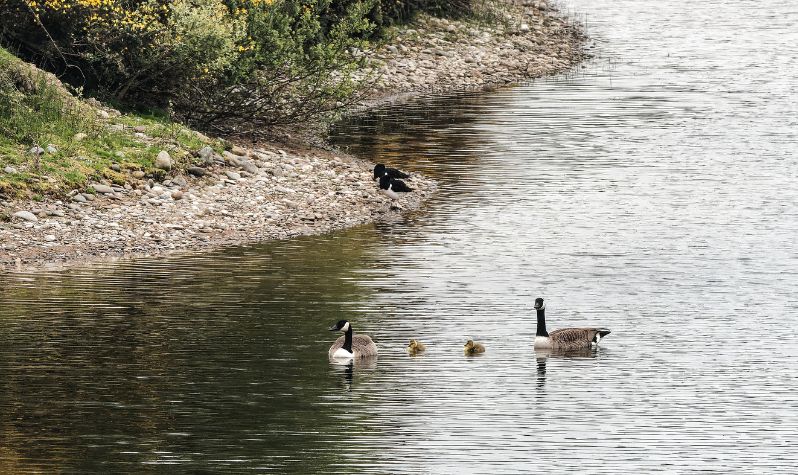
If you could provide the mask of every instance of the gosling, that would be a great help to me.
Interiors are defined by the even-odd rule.
[[[426,346],[414,339],[410,341],[410,342],[406,349],[410,355],[416,355],[425,351],[426,350]]]
[[[464,355],[473,355],[483,353],[485,352],[485,346],[479,343],[476,343],[469,339],[464,346]]]

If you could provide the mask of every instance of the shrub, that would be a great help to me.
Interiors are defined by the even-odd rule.
[[[225,133],[261,128],[275,124],[300,121],[351,103],[365,83],[356,73],[364,65],[362,52],[382,27],[407,20],[420,10],[449,15],[468,13],[472,0],[23,0],[0,0],[0,41],[79,89],[103,98],[144,107],[165,109],[200,126]]]

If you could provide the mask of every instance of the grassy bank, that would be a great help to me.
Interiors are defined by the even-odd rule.
[[[48,195],[63,195],[74,189],[85,191],[89,181],[106,181],[123,185],[136,170],[150,176],[159,176],[165,172],[154,167],[158,152],[168,151],[174,163],[174,171],[192,165],[193,153],[208,144],[220,151],[225,147],[222,142],[209,139],[165,118],[151,115],[129,113],[123,114],[92,101],[84,101],[72,96],[54,76],[32,67],[0,47],[0,193],[8,198],[25,197],[36,199]]]

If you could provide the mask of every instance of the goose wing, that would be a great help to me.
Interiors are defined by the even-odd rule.
[[[354,354],[359,357],[377,356],[377,348],[374,342],[369,336],[365,335],[354,335],[352,342],[352,349]]]
[[[556,347],[566,349],[570,348],[574,349],[586,347],[589,347],[598,333],[602,337],[611,332],[607,329],[603,328],[567,328],[553,331],[548,335]]]

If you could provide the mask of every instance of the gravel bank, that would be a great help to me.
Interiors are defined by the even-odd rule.
[[[323,233],[394,216],[400,212],[419,208],[436,189],[435,181],[416,175],[407,183],[416,190],[395,203],[380,194],[372,176],[373,163],[354,157],[329,153],[318,149],[286,151],[270,145],[254,149],[236,147],[220,156],[211,150],[195,150],[201,165],[156,177],[133,172],[123,187],[106,181],[89,185],[91,192],[73,192],[66,200],[0,201],[0,267],[16,270],[68,265],[89,260],[151,255],[208,249],[301,235]],[[402,28],[390,46],[371,53],[372,70],[379,78],[366,107],[407,95],[468,89],[479,90],[564,71],[583,59],[583,36],[544,1],[508,3],[499,27],[422,17],[412,28]],[[168,156],[163,156],[164,168],[169,169]]]

